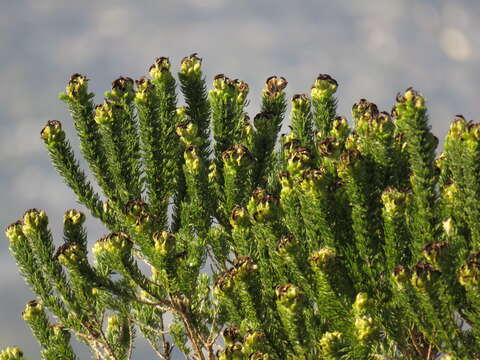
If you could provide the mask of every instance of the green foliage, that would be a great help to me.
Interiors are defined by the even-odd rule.
[[[438,141],[430,131],[424,97],[410,88],[398,95],[391,114],[379,111],[376,105],[362,98],[352,109],[352,125],[336,113],[338,83],[328,75],[320,74],[312,86],[311,95],[294,95],[291,103],[291,133],[278,137],[287,109],[286,79],[270,76],[262,93],[260,110],[251,123],[245,111],[249,89],[245,82],[218,74],[209,93],[201,68],[202,60],[196,54],[183,58],[176,83],[168,57],[157,58],[148,75],[136,81],[124,76],[114,81],[102,104],[95,106],[86,77],[75,73],[60,97],[68,106],[80,141],[80,149],[102,193],[97,195],[80,166],[59,121],[50,120],[40,133],[53,164],[77,198],[110,232],[92,246],[93,262],[89,263],[84,214],[73,209],[64,213],[64,244],[55,248],[45,212],[32,209],[5,231],[21,273],[38,298],[28,303],[22,315],[42,347],[41,359],[77,359],[70,345],[71,333],[91,348],[94,359],[131,360],[135,336],[141,334],[161,359],[172,359],[174,348],[197,360],[266,359],[412,359],[480,359],[480,133],[480,126],[457,115],[445,140],[445,151],[435,160]],[[0,360],[24,360],[21,350],[9,347],[0,353]],[[178,107],[177,86],[182,91],[185,107]]]

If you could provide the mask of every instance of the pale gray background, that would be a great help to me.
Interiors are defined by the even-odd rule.
[[[0,200],[0,224],[4,227],[19,218],[27,208],[35,207],[47,210],[55,235],[60,233],[63,211],[76,205],[74,197],[53,170],[39,136],[40,129],[48,119],[61,119],[77,151],[77,144],[65,106],[56,98],[72,73],[79,72],[89,76],[92,90],[98,93],[97,102],[112,80],[122,74],[137,78],[143,74],[156,56],[169,56],[175,70],[183,56],[197,51],[204,59],[204,68],[209,84],[214,75],[219,72],[246,80],[251,87],[249,112],[253,115],[258,109],[259,94],[267,77],[274,74],[285,76],[289,80],[288,93],[306,92],[318,73],[329,73],[339,81],[339,113],[350,117],[351,105],[362,96],[377,103],[382,110],[390,110],[397,92],[413,85],[427,97],[434,133],[443,139],[453,115],[463,113],[467,119],[478,120],[480,84],[480,49],[480,3],[476,0],[388,1],[384,0],[286,1],[173,0],[131,1],[0,0]],[[3,235],[0,244],[0,348],[10,345],[20,345],[30,359],[39,359],[38,346],[19,315],[32,294],[19,276]],[[91,242],[103,234],[103,228],[89,217],[88,225]],[[135,359],[153,358],[140,343]],[[81,357],[88,359],[84,351]]]

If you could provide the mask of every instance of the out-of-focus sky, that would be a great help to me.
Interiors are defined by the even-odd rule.
[[[157,0],[129,1],[125,0],[81,1],[45,0],[2,0],[0,6],[0,222],[3,228],[20,217],[26,209],[34,207],[47,210],[54,233],[59,243],[63,211],[76,206],[73,194],[63,183],[52,167],[39,136],[40,130],[49,118],[61,120],[77,151],[78,145],[68,113],[57,97],[72,73],[79,72],[90,77],[90,88],[97,93],[97,102],[102,100],[101,94],[110,88],[110,81],[121,75],[140,78],[157,56],[169,56],[175,72],[182,57],[197,51],[204,60],[203,66],[209,85],[215,74],[220,73],[247,81],[251,86],[249,112],[253,115],[258,111],[259,97],[266,78],[273,74],[287,77],[289,95],[308,91],[318,73],[328,73],[338,80],[339,114],[349,117],[352,104],[362,97],[377,103],[382,110],[390,110],[397,92],[412,86],[426,95],[433,132],[442,140],[454,115],[461,113],[468,119],[476,120],[480,107],[480,3],[476,0],[333,0],[285,0]],[[0,242],[0,348],[11,345],[21,346],[30,359],[39,359],[38,346],[20,316],[25,303],[34,297],[20,276],[7,248],[7,242],[4,237]],[[87,222],[91,243],[103,234],[104,229],[90,217]],[[140,342],[135,360],[154,358]],[[80,358],[90,358],[83,350]]]

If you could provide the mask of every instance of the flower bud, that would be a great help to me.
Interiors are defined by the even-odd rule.
[[[235,271],[231,274],[235,277],[239,276],[237,277],[244,279],[251,276],[252,274],[256,272],[258,268],[256,264],[251,257],[247,256],[242,256],[237,258],[233,265],[233,266],[236,271]]]
[[[7,227],[5,231],[6,236],[10,243],[13,244],[26,239],[22,229],[23,229],[23,223],[20,219]]]
[[[125,206],[124,211],[124,212],[127,217],[131,219],[136,219],[141,215],[148,212],[148,206],[145,202],[137,200],[130,200],[130,202],[129,200]]]
[[[1,351],[0,352],[0,360],[25,360],[24,356],[23,358],[23,353],[19,348],[15,347],[8,347]]]
[[[331,136],[328,136],[323,138],[317,143],[317,147],[319,154],[323,156],[328,157],[338,158],[342,149],[342,144],[335,138]]]
[[[191,121],[192,120],[187,119],[178,123],[176,129],[176,133],[180,138],[182,142],[183,143],[188,146],[189,145],[198,145],[199,140],[198,137],[198,128],[196,124]]]
[[[237,168],[247,168],[253,165],[253,156],[245,146],[241,145],[235,145],[222,153],[222,159],[226,167]]]
[[[103,104],[96,105],[95,110],[95,114],[94,118],[96,123],[100,125],[107,125],[113,122],[116,113],[124,110],[120,105],[119,105],[110,101],[111,100],[106,100]]]
[[[174,235],[166,231],[162,231],[158,232],[155,232],[152,237],[153,237],[154,245],[156,251],[160,254],[164,256],[168,254],[174,254],[176,246],[176,240]]]
[[[365,314],[367,309],[368,298],[368,294],[363,292],[359,292],[356,296],[355,302],[353,303],[352,307],[355,314],[360,315]]]
[[[163,74],[170,71],[169,70],[171,65],[168,57],[159,57],[157,59],[156,57],[154,64],[151,65],[149,69],[149,73],[153,80],[161,80]]]
[[[66,210],[63,220],[65,226],[68,222],[68,224],[80,226],[85,222],[85,215],[81,212],[75,209],[71,209],[67,211]]]
[[[361,341],[367,340],[369,338],[374,334],[375,330],[375,329],[373,325],[373,319],[370,317],[366,316],[362,316],[355,319],[355,326],[357,333],[357,339]]]
[[[226,345],[231,345],[240,340],[240,331],[238,327],[234,326],[230,326],[226,328],[225,329],[222,334]]]
[[[425,259],[434,266],[437,267],[439,266],[439,261],[441,260],[442,256],[445,256],[445,253],[448,249],[449,245],[447,242],[441,241],[443,242],[433,242],[425,245],[422,250],[422,253]]]
[[[327,272],[331,271],[336,263],[337,259],[337,255],[335,249],[331,247],[323,247],[322,249],[313,251],[310,257],[309,256],[309,261],[312,267],[321,271]]]
[[[278,214],[279,208],[279,197],[272,195],[268,194],[258,200],[258,203],[253,207],[254,211],[250,212],[250,208],[249,211],[252,215],[253,219],[257,222],[262,222],[274,218]]]
[[[42,138],[47,145],[51,145],[56,144],[62,142],[65,138],[65,133],[62,129],[62,126],[60,122],[56,120],[49,120],[46,126],[42,129],[40,134]]]
[[[477,286],[479,285],[480,265],[480,252],[469,254],[466,264],[461,267],[459,273],[459,282],[461,285],[466,287]]]
[[[118,78],[112,82],[112,90],[105,93],[105,97],[111,100],[115,101],[124,100],[128,102],[134,99],[134,82],[132,78],[128,77],[122,77],[124,76]]]
[[[36,209],[30,209],[25,212],[23,219],[23,224],[22,229],[23,233],[28,234],[33,233],[48,225],[48,219],[44,210],[40,211]]]
[[[208,176],[208,181],[212,184],[217,177],[218,175],[217,167],[215,161],[211,161],[211,163],[209,166],[208,171],[209,169]]]
[[[243,340],[244,346],[249,349],[254,350],[258,349],[264,345],[266,341],[266,337],[264,332],[260,331],[254,331],[250,330],[246,332],[246,333]]]
[[[232,271],[227,271],[220,275],[215,284],[214,288],[214,292],[217,296],[221,296],[232,292],[234,288],[234,282],[232,276]]]
[[[352,114],[355,119],[357,119],[357,122],[367,122],[377,117],[379,113],[377,106],[373,103],[369,102],[365,99],[360,99],[360,101],[354,104],[352,108]]]
[[[195,173],[199,170],[200,166],[200,158],[198,154],[198,149],[195,145],[190,145],[185,149],[184,153],[185,165],[189,171],[189,172],[194,173]]]
[[[248,358],[248,360],[269,360],[271,359],[269,355],[266,353],[260,351],[256,351],[256,352],[250,354]]]
[[[384,205],[384,212],[386,215],[391,217],[400,215],[405,209],[409,202],[409,197],[407,197],[407,193],[405,191],[401,191],[392,187],[387,187],[381,195],[381,199]]]
[[[243,351],[242,353],[243,348],[242,344],[238,342],[236,343],[228,346],[225,350],[224,355],[226,356],[225,359],[232,360],[243,360],[244,358]]]
[[[118,258],[122,258],[126,256],[130,255],[132,248],[132,243],[127,234],[119,232],[120,233],[111,233],[103,237],[96,242],[91,251],[97,256],[107,255],[112,256]]]
[[[338,85],[337,81],[329,75],[325,74],[320,74],[314,83],[311,88],[311,95],[312,99],[316,99],[319,100],[326,97],[330,96],[336,92]]]
[[[402,265],[397,265],[394,269],[392,274],[393,280],[398,290],[403,290],[405,286],[405,285],[410,279],[410,270]]]
[[[235,206],[232,210],[232,212],[229,221],[233,228],[247,226],[249,222],[248,217],[247,209],[245,207],[239,206]]]
[[[56,341],[67,342],[69,342],[71,338],[71,334],[67,328],[60,324],[53,324],[49,326],[52,331],[53,337],[54,337]]]
[[[287,161],[287,169],[293,176],[297,175],[301,175],[306,168],[310,165],[311,157],[311,150],[306,147],[299,146],[294,149],[291,153]]]
[[[296,249],[298,245],[298,241],[297,240],[293,234],[289,233],[290,234],[285,234],[281,236],[280,240],[277,245],[277,251],[281,254],[283,255],[294,252],[294,249]]]
[[[276,96],[284,91],[288,83],[286,79],[283,77],[272,76],[266,79],[266,86],[264,90],[263,91],[264,94],[271,97]]]
[[[310,110],[311,104],[308,95],[304,94],[295,94],[292,99],[292,114],[304,114],[309,112]]]
[[[284,285],[280,285],[276,286],[275,291],[278,303],[284,306],[293,312],[296,311],[301,304],[302,297],[303,295],[298,287],[292,284],[286,284]]]
[[[85,251],[80,245],[73,243],[65,243],[59,247],[56,252],[54,258],[58,260],[58,262],[65,266],[69,268],[77,268],[82,265],[86,264],[87,260]]]
[[[344,340],[343,338],[343,334],[337,331],[332,332],[325,332],[319,342],[322,351],[322,355],[329,357],[336,357],[345,346]]]
[[[361,163],[363,158],[361,154],[358,150],[352,149],[354,150],[348,150],[341,153],[340,157],[340,161],[338,169],[338,174],[340,178],[344,178],[350,175],[355,169],[359,167]]]
[[[290,174],[288,171],[283,171],[278,174],[278,175],[281,186],[280,197],[282,198],[286,198],[294,189],[294,184]]]
[[[423,262],[419,262],[412,268],[412,274],[411,281],[412,285],[418,289],[425,289],[430,283],[435,281],[439,277],[440,272],[434,268],[432,264]]]
[[[65,93],[66,98],[73,99],[88,96],[88,79],[84,76],[80,74],[76,73],[71,76],[71,77],[67,85]]]
[[[348,124],[347,119],[343,116],[336,116],[332,124],[332,128],[331,133],[333,137],[338,139],[341,141],[345,141],[350,132],[350,128]]]
[[[36,300],[32,300],[27,303],[24,310],[22,312],[22,318],[26,321],[31,321],[35,319],[35,317],[41,316],[44,311],[43,305],[37,301]]]
[[[190,74],[194,74],[197,75],[201,73],[201,69],[202,59],[197,56],[197,53],[194,53],[189,56],[185,57],[181,60],[181,68],[180,73],[186,75]]]
[[[135,95],[135,102],[138,104],[147,104],[150,98],[153,88],[153,84],[152,86],[151,80],[145,77],[141,77],[140,79],[136,80],[137,87]]]

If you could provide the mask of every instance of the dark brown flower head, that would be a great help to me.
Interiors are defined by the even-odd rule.
[[[286,79],[283,77],[272,76],[266,79],[266,87],[264,91],[268,96],[273,96],[278,94],[282,92],[286,87],[288,83]]]
[[[132,78],[128,77],[125,77],[121,76],[113,81],[112,84],[112,90],[118,90],[123,92],[124,91],[131,90],[133,87],[134,82]]]
[[[226,344],[229,345],[234,343],[241,338],[240,334],[240,330],[238,327],[234,326],[230,326],[226,328],[225,329],[222,334]]]
[[[335,143],[335,139],[331,136],[328,136],[324,138],[317,144],[317,148],[320,154],[324,156],[331,156],[333,153],[336,147]]]
[[[280,240],[277,244],[277,250],[281,252],[281,251],[290,249],[290,248],[296,244],[296,239],[294,235],[290,233],[289,233],[281,236]]]
[[[125,208],[125,214],[130,217],[136,217],[143,213],[149,212],[148,211],[148,207],[147,203],[144,202],[139,200],[131,200],[126,203]]]
[[[184,56],[186,57],[182,58],[181,63],[187,62],[189,61],[196,60],[201,62],[202,60],[202,58],[198,57],[198,53],[194,53],[188,56]]]
[[[359,119],[361,118],[365,120],[370,120],[376,118],[379,114],[378,108],[377,108],[376,104],[370,102],[365,99],[360,99],[360,101],[359,102],[354,104],[352,108],[352,114],[354,118]]]
[[[89,80],[85,76],[78,73],[73,73],[70,78],[69,83],[71,85],[75,84],[79,82],[85,82]]]

